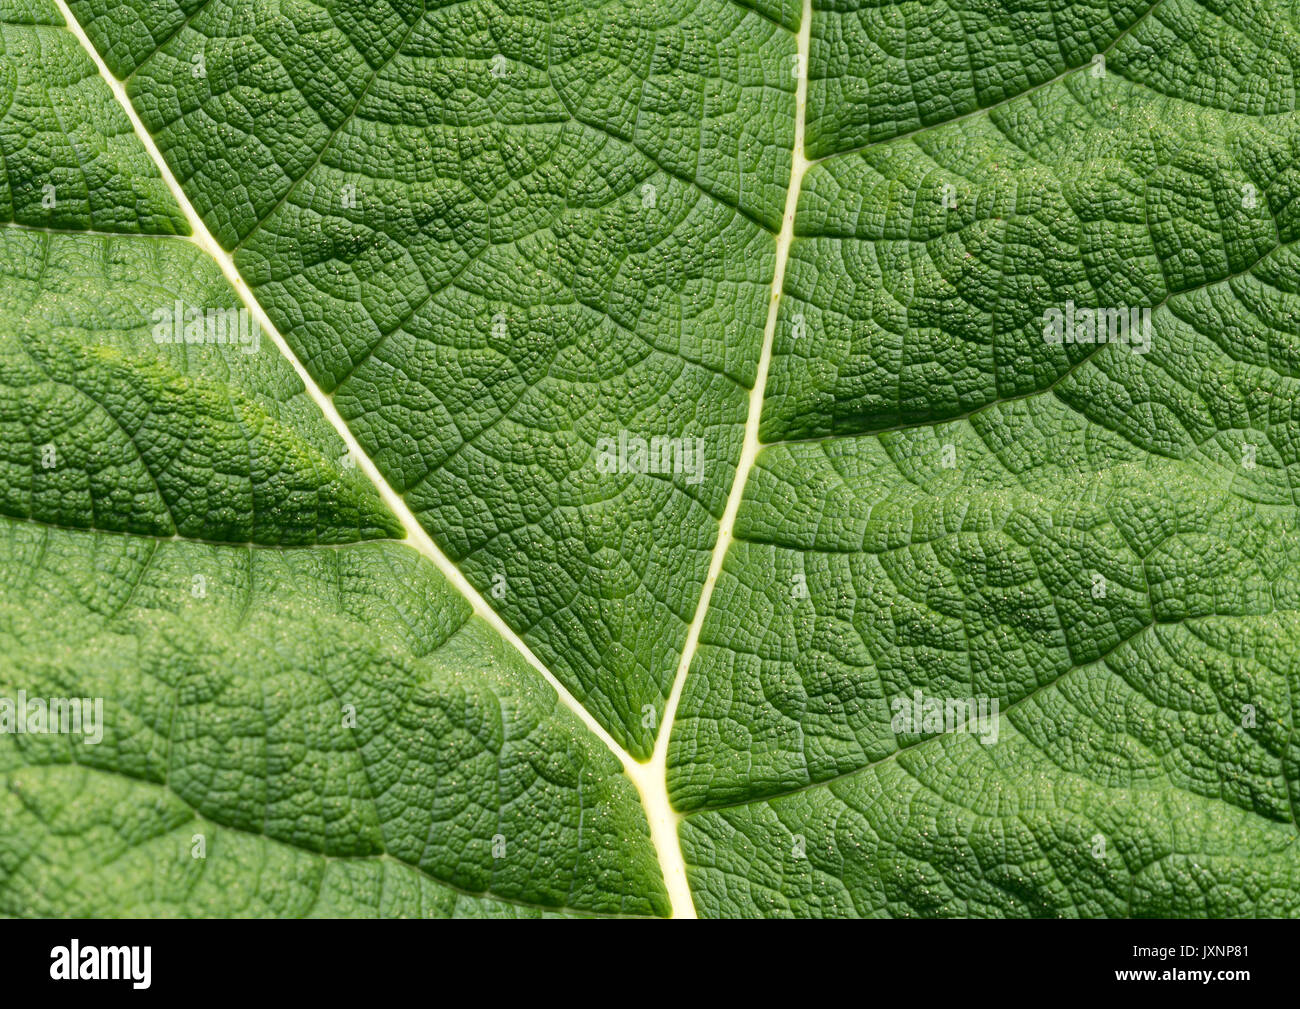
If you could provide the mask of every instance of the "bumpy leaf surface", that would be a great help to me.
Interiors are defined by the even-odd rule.
[[[12,915],[785,915],[1158,916],[1299,915],[1300,421],[1300,7],[1284,0],[961,0],[335,1],[0,0],[0,697],[104,698],[103,736],[0,732],[0,913]],[[270,328],[255,345],[158,339],[172,306],[262,312]],[[1136,312],[1138,341],[1047,339],[1045,320],[1065,307]],[[898,726],[913,697],[996,703],[992,719]],[[671,438],[679,465],[608,463],[609,444]]]

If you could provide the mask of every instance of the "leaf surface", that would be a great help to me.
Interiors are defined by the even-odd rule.
[[[1300,284],[1298,254],[1300,17],[1286,2],[865,2],[429,3],[0,2],[0,464],[0,695],[104,697],[104,741],[0,734],[0,911],[6,914],[1292,916],[1300,913],[1298,659]],[[267,329],[258,345],[160,340],[173,305],[251,312]],[[1047,320],[1092,311],[1133,322],[1133,340],[1054,341]],[[959,712],[945,724],[898,725],[930,698]]]

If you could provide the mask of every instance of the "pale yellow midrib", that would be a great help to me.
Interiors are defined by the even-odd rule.
[[[728,549],[747,478],[759,449],[758,431],[785,270],[794,230],[794,217],[803,176],[809,165],[804,149],[805,118],[813,0],[803,0],[797,50],[801,72],[796,85],[796,114],[790,179],[776,251],[768,314],[754,383],[751,389],[742,450],[720,524],[706,579],[686,639],[650,760],[640,763],[627,752],[535,654],[440,549],[360,445],[330,398],[318,385],[278,331],[237,270],[229,253],[221,248],[193,206],[130,101],[124,83],[113,75],[64,0],[53,0],[68,27],[97,68],[189,223],[193,234],[188,238],[215,261],[243,303],[298,375],[308,393],[405,530],[407,544],[429,559],[471,604],[476,615],[513,646],[556,691],[561,701],[615,754],[638,791],[675,918],[696,918],[678,833],[681,815],[671,807],[667,790],[667,750],[675,714],[723,560]]]
[[[683,815],[672,809],[666,790],[667,754],[675,715],[721,568],[733,537],[734,527],[748,477],[760,448],[759,427],[789,252],[793,239],[796,210],[803,177],[809,165],[804,146],[808,71],[813,0],[803,0],[796,50],[801,71],[796,87],[796,110],[790,179],[776,248],[773,277],[763,340],[753,385],[751,389],[742,450],[720,524],[705,581],[687,636],[662,718],[662,724],[651,759],[632,774],[645,774],[657,784],[662,807],[645,809],[653,831],[671,835],[671,861],[665,861],[664,847],[656,837],[656,847],[673,902],[674,917],[695,917],[677,830]],[[679,910],[679,897],[673,896],[669,873],[680,876],[684,892]],[[646,788],[637,781],[645,803]]]

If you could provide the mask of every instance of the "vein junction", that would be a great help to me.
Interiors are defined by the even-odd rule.
[[[776,250],[767,316],[754,383],[750,391],[742,450],[720,523],[705,582],[685,641],[650,759],[641,763],[622,747],[505,621],[434,541],[363,449],[328,394],[320,388],[268,316],[237,269],[230,253],[221,247],[189,199],[130,100],[124,82],[113,75],[64,0],[53,0],[69,29],[96,66],[183,213],[193,233],[188,238],[214,260],[251,315],[297,373],[307,391],[406,532],[406,543],[430,560],[473,607],[474,611],[522,655],[556,691],[560,699],[618,758],[638,791],[670,900],[673,917],[696,918],[678,834],[682,815],[671,807],[667,790],[667,757],[672,725],[722,564],[728,550],[747,479],[759,450],[759,425],[802,179],[811,163],[806,157],[804,144],[812,0],[803,0],[796,54],[791,70],[796,79],[796,109],[790,176]]]

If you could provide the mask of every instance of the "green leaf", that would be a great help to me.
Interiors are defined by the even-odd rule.
[[[517,3],[0,0],[0,729],[8,698],[103,699],[94,733],[0,732],[0,913],[14,915],[1300,916],[1300,746],[1293,698],[1300,697],[1300,253],[1300,21],[1281,0],[867,4],[859,0]]]
[[[14,193],[58,179],[48,219],[16,198],[13,225],[0,229],[0,466],[0,695],[10,703],[8,727],[0,710],[0,913],[8,915],[340,915],[663,914],[669,908],[636,792],[616,758],[423,556],[392,539],[404,531],[273,343],[158,342],[158,308],[236,309],[240,299],[202,248],[169,235],[187,230],[183,216],[92,62],[54,15],[39,23],[4,26],[9,79],[22,80],[0,141],[49,151],[41,168],[9,182]],[[14,732],[19,692],[29,699],[100,698],[99,737]],[[71,152],[84,161],[87,179],[105,149],[144,179],[64,208],[62,157]],[[46,89],[51,109],[22,106],[45,64],[27,57],[49,51],[68,64],[56,79],[79,81],[77,96]],[[55,134],[32,140],[16,129],[37,117]]]

